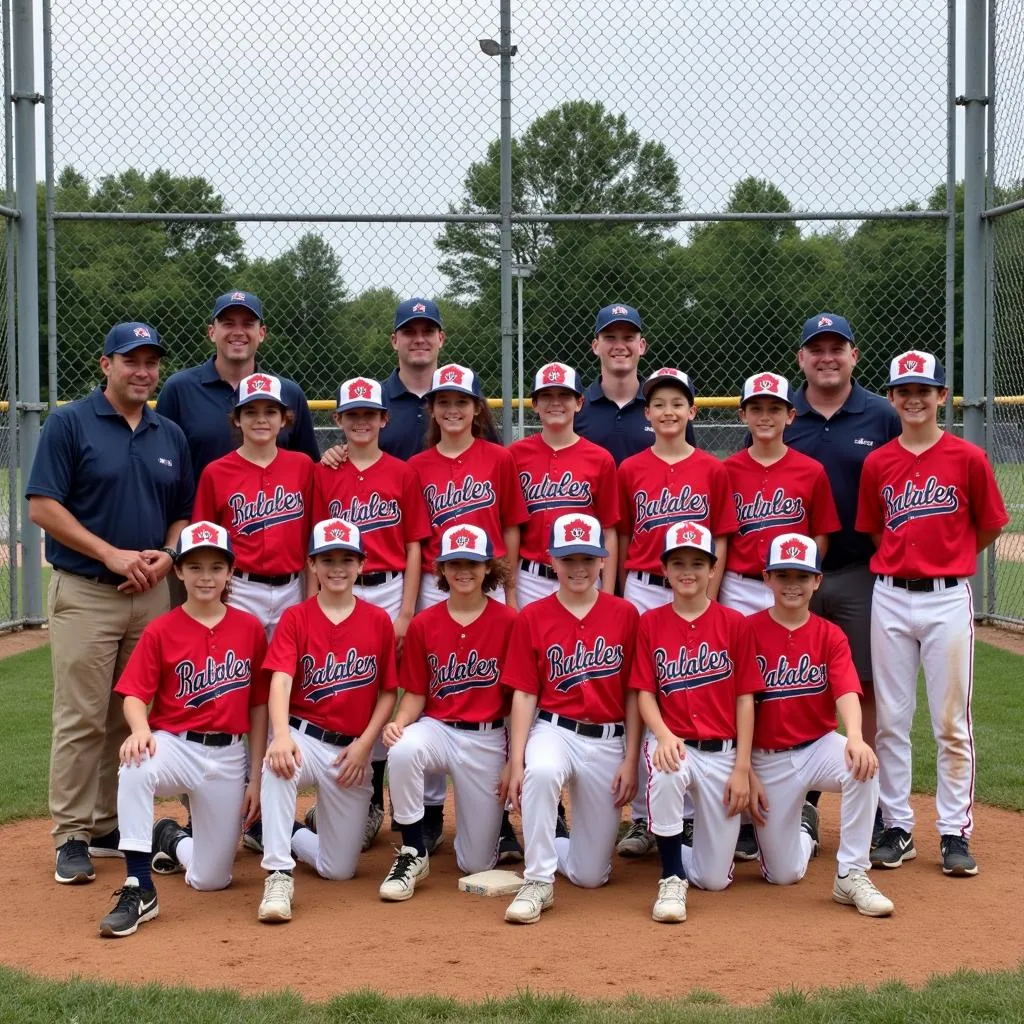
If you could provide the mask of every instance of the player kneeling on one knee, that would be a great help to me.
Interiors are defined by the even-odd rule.
[[[470,874],[495,866],[503,806],[499,798],[500,780],[506,765],[508,693],[499,683],[515,612],[488,596],[502,581],[502,571],[494,561],[491,541],[481,528],[466,524],[446,528],[436,560],[438,588],[449,595],[446,601],[425,610],[413,619],[405,639],[400,678],[403,693],[395,719],[384,728],[384,742],[389,748],[389,775],[394,817],[401,829],[402,846],[379,892],[382,899],[401,902],[412,897],[417,883],[429,875],[429,859],[424,834],[424,772],[450,773],[453,781],[456,812],[455,854],[460,870]]]
[[[750,803],[758,834],[763,874],[769,882],[785,885],[800,881],[818,848],[818,817],[816,808],[804,801],[808,789],[841,793],[841,827],[833,899],[840,904],[855,906],[861,914],[874,917],[891,915],[894,906],[868,878],[870,840],[878,797],[877,759],[861,732],[860,686],[848,642],[840,628],[809,611],[810,602],[821,581],[820,557],[813,539],[800,533],[776,536],[770,547],[764,577],[775,598],[773,607],[750,617],[765,689],[758,694],[752,761]],[[837,732],[837,710],[844,722],[846,738]]]
[[[271,673],[269,712],[272,738],[268,747],[262,774],[264,868],[268,873],[258,915],[262,922],[291,920],[295,857],[312,866],[323,878],[348,879],[355,874],[372,792],[369,763],[372,746],[394,709],[397,678],[394,656],[395,638],[390,616],[383,609],[355,597],[353,587],[364,560],[359,528],[342,519],[327,519],[314,525],[309,548],[310,566],[320,587],[319,594],[285,611],[264,662]],[[317,790],[316,834],[294,821],[298,789],[311,786]]]
[[[251,614],[225,605],[234,556],[227,532],[212,522],[201,521],[184,527],[177,544],[175,571],[187,594],[186,602],[148,624],[114,690],[124,697],[124,715],[131,732],[121,747],[118,789],[119,846],[126,854],[126,879],[115,908],[99,924],[102,937],[122,937],[134,933],[140,924],[158,916],[159,908],[151,871],[167,874],[184,870],[186,884],[198,890],[222,889],[229,884],[242,819],[246,827],[259,816],[259,780],[246,783],[247,759],[242,739],[248,731],[252,758],[262,760],[267,734],[266,636],[262,624]],[[153,798],[178,796],[189,794],[193,831],[189,834],[168,817],[153,825]]]
[[[635,794],[640,725],[634,696],[627,691],[638,613],[629,602],[594,588],[607,554],[600,524],[593,516],[575,513],[559,516],[552,525],[549,550],[559,583],[557,592],[527,606],[514,623],[502,679],[513,691],[509,766],[502,792],[522,814],[525,849],[524,885],[506,911],[506,921],[532,924],[552,905],[555,870],[580,887],[597,887],[607,882],[622,808]],[[572,836],[556,838],[559,794],[568,786],[572,810]]]
[[[646,727],[643,748],[649,771],[647,798],[651,831],[655,835],[662,862],[662,874],[652,913],[654,920],[669,923],[685,921],[688,883],[710,890],[725,889],[732,880],[733,857],[740,826],[740,813],[748,804],[750,755],[754,715],[754,694],[764,687],[755,657],[752,632],[743,615],[708,598],[708,586],[716,560],[716,546],[711,532],[695,522],[680,522],[666,530],[661,560],[672,589],[672,603],[643,613],[640,619],[630,687],[637,691],[638,709]],[[684,801],[688,794],[693,804],[693,846],[684,846]]]

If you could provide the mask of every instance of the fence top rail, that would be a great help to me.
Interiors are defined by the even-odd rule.
[[[18,210],[2,204],[0,204],[0,216],[1,216],[11,219],[18,219],[21,215]]]
[[[983,210],[981,216],[988,219],[993,219],[1007,215],[1024,209],[1024,199],[1019,199],[1009,203]]]

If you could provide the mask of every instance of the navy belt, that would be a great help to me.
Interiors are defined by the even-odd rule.
[[[697,750],[704,752],[721,752],[730,750],[735,747],[735,741],[731,739],[699,740],[686,738],[684,741],[685,745]]]
[[[188,731],[183,734],[183,738],[189,742],[214,747],[222,747],[234,744],[242,738],[240,734],[232,734],[221,732],[202,732]]]
[[[364,587],[372,587],[381,585],[391,581],[399,576],[400,572],[386,571],[379,571],[359,574],[356,578],[354,585]]]
[[[489,731],[505,726],[505,718],[500,718],[495,720],[478,722],[454,721],[442,720],[445,725],[457,730],[470,731]]]
[[[344,746],[350,745],[356,737],[338,732],[324,729],[295,716],[289,716],[289,723],[292,727],[310,737],[331,745]]]
[[[764,749],[763,753],[770,754],[774,754],[786,752],[794,752],[808,747],[817,741],[817,739],[812,739],[784,748],[772,748]]]
[[[96,583],[109,586],[119,586],[126,581],[126,577],[111,572],[105,569],[100,573],[96,575],[89,575],[57,567],[58,571],[92,583]]]
[[[633,570],[636,574],[638,582],[662,587],[668,589],[672,589],[672,583],[664,576],[654,572],[639,571]]]
[[[525,572],[552,580],[556,580],[557,576],[553,567],[541,562],[524,559],[520,559],[520,568]]]
[[[884,577],[890,580],[893,587],[912,592],[929,592],[956,587],[960,581],[958,577],[952,576],[936,578],[904,578],[892,576],[894,577]]]
[[[281,586],[286,585],[298,578],[301,574],[298,572],[288,574],[272,575],[266,575],[234,569],[232,574],[236,577],[248,581],[273,586]]]
[[[622,723],[593,724],[580,722],[576,720],[541,709],[538,713],[538,718],[588,738],[613,738],[623,736],[625,731]]]

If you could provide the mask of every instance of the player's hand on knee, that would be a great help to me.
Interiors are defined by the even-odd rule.
[[[766,824],[765,814],[768,810],[768,803],[764,787],[756,773],[751,769],[748,775],[749,787],[749,795],[747,809],[753,821],[757,824],[762,825]]]
[[[390,748],[396,744],[403,734],[404,730],[402,726],[394,720],[385,725],[382,731],[382,741],[386,747]]]
[[[637,791],[637,767],[635,759],[626,758],[620,766],[613,780],[611,789],[616,807],[621,807],[632,801]]]
[[[660,736],[652,759],[653,766],[660,771],[669,773],[678,771],[681,763],[685,760],[685,744],[683,740],[671,733],[667,733],[663,736]]]
[[[727,807],[727,813],[730,818],[748,808],[750,796],[750,790],[749,769],[734,768],[726,784],[723,802]]]
[[[854,740],[848,739],[847,742],[845,755],[847,767],[857,781],[862,782],[869,780],[874,776],[878,768],[878,762],[876,754],[867,743],[862,740]]]
[[[260,783],[259,776],[255,775],[249,782],[245,788],[242,804],[243,830],[247,828],[260,817]]]
[[[289,733],[281,737],[276,737],[269,745],[265,759],[266,764],[274,774],[281,778],[288,779],[292,778],[297,768],[301,768],[302,760],[300,749]]]
[[[320,460],[323,465],[331,469],[339,469],[348,459],[348,445],[337,445],[330,448],[323,453]]]
[[[337,777],[337,781],[340,786],[347,788],[360,785],[363,781],[369,766],[369,761],[372,743],[361,738],[354,741],[342,750],[332,764],[340,768]]]
[[[156,743],[151,731],[147,729],[136,732],[132,732],[122,744],[119,751],[120,763],[124,765],[133,764],[137,766],[141,764],[144,755],[153,756],[156,751]]]

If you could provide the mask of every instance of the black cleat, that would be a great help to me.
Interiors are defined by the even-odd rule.
[[[917,858],[911,833],[897,827],[892,827],[884,830],[878,845],[870,850],[870,862],[873,868],[885,868],[894,869],[900,867],[903,862]]]
[[[940,850],[942,858],[942,869],[944,874],[956,877],[973,876],[978,873],[978,867],[976,862],[969,852],[968,841],[960,836],[950,835],[942,835],[940,842]]]
[[[56,850],[56,857],[55,880],[62,884],[83,884],[91,882],[95,879],[95,873],[89,853],[88,845],[84,840],[74,839],[69,839]]]
[[[100,936],[105,937],[123,937],[133,934],[141,923],[157,917],[159,913],[157,895],[154,889],[142,890],[134,877],[128,877],[122,888],[115,891],[118,901],[114,909],[104,917],[99,926]]]
[[[151,868],[153,872],[166,875],[173,874],[185,869],[178,859],[176,852],[178,844],[188,834],[179,825],[175,819],[167,817],[157,821],[153,831]]]
[[[759,856],[759,848],[756,833],[752,823],[741,824],[734,854],[734,861],[745,862],[757,860]]]
[[[117,858],[124,859],[124,852],[119,849],[120,836],[119,829],[115,829],[103,836],[94,838],[89,842],[88,851],[92,858]]]

